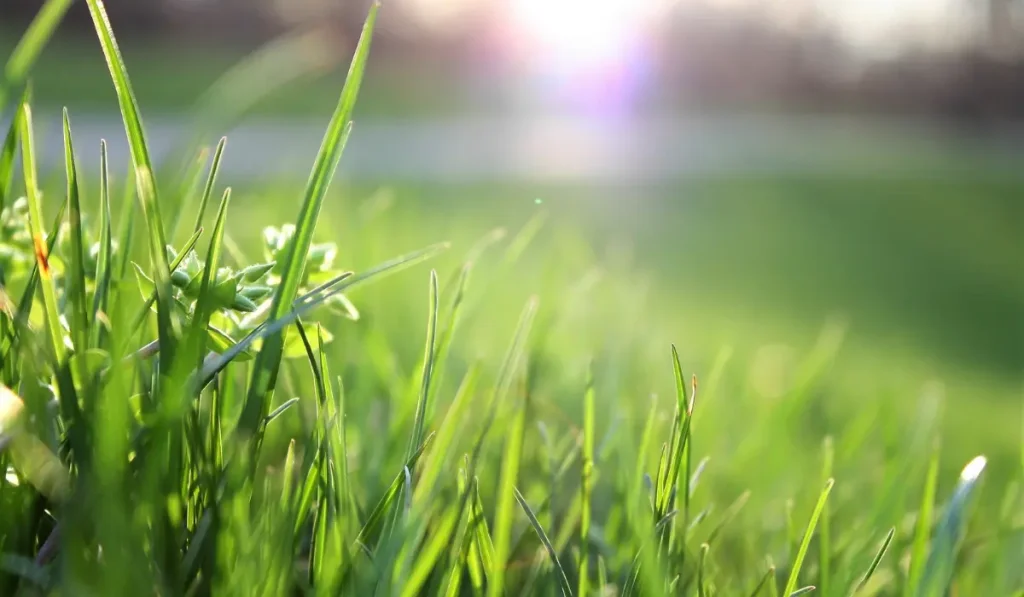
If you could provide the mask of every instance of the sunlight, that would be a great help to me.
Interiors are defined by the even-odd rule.
[[[642,36],[651,7],[662,3],[655,0],[512,0],[508,6],[508,17],[519,51],[530,60],[538,60],[565,70],[589,70],[613,65],[624,59]]]

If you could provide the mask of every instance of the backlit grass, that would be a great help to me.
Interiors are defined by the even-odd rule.
[[[0,584],[3,594],[318,595],[805,595],[1018,595],[1022,589],[1021,438],[952,429],[956,449],[945,448],[940,400],[906,393],[915,385],[898,360],[835,371],[842,330],[829,326],[796,364],[764,363],[747,375],[747,355],[675,337],[670,305],[700,291],[700,276],[649,301],[643,273],[633,263],[594,258],[591,239],[542,210],[502,228],[453,230],[450,218],[395,214],[372,195],[327,209],[328,189],[348,136],[378,7],[373,7],[307,183],[273,191],[259,209],[240,203],[218,179],[217,162],[230,142],[177,181],[150,161],[141,110],[100,0],[88,1],[132,150],[132,177],[112,181],[106,164],[80,164],[73,139],[73,113],[66,116],[64,188],[40,188],[28,70],[15,68],[3,84],[15,117],[0,152],[0,466]],[[979,410],[1017,398],[1006,382],[977,385]],[[37,46],[48,28],[30,29]]]

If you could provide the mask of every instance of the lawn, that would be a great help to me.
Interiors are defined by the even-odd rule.
[[[1023,595],[1020,555],[1024,553],[1023,270],[1021,180],[998,170],[879,180],[736,176],[657,187],[336,184],[327,189],[360,72],[356,68],[332,120],[312,178],[226,187],[203,170],[192,184],[152,168],[136,126],[134,101],[120,95],[139,177],[101,181],[98,164],[72,162],[36,194],[31,111],[24,106],[0,158],[2,293],[0,316],[0,465],[0,583],[2,594],[155,594],[636,595]],[[42,234],[59,213],[64,224],[56,238]],[[127,90],[109,40],[114,78]]]

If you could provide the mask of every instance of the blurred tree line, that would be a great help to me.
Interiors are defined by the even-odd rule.
[[[649,34],[656,52],[659,92],[666,102],[691,106],[759,106],[806,112],[860,112],[937,117],[969,126],[991,126],[1024,118],[1024,0],[969,0],[983,13],[982,26],[970,42],[943,51],[909,48],[887,59],[856,60],[835,34],[808,21],[782,28],[758,15],[692,1]],[[157,34],[177,40],[211,42],[250,46],[295,28],[314,28],[329,33],[340,53],[351,50],[371,0],[104,0],[112,21],[122,40]],[[404,14],[401,2],[393,2],[382,15],[374,45],[375,59],[418,66],[428,62],[456,74],[482,59],[493,17],[481,10],[452,30],[424,30]],[[43,0],[0,0],[0,24],[25,23],[37,12]],[[84,1],[77,1],[67,15],[65,27],[86,32],[92,27]]]

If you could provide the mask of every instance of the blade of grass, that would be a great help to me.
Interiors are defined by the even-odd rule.
[[[819,582],[817,586],[822,595],[828,595],[831,584],[831,556],[830,509],[829,502],[826,502],[822,512],[818,542],[819,552]],[[833,478],[834,449],[832,437],[828,435],[823,442],[823,456],[822,483],[826,483],[828,479]]]
[[[374,1],[364,24],[343,89],[314,164],[307,186],[279,285],[274,295],[269,313],[269,319],[281,319],[292,306],[298,291],[306,259],[323,202],[351,130],[350,120],[365,68],[380,2]],[[283,352],[285,338],[283,333],[267,338],[258,354],[251,374],[249,388],[238,427],[243,436],[256,434],[252,449],[257,450],[260,442],[257,430],[258,422],[265,416],[276,381]]]
[[[910,597],[918,588],[928,555],[929,534],[931,529],[939,469],[939,451],[937,443],[932,449],[927,471],[924,488],[918,512],[910,558],[910,566],[904,593],[905,597]]]
[[[226,137],[222,137],[216,147],[204,189],[201,197],[199,206],[196,210],[196,218],[193,229],[193,233],[199,231],[202,227],[202,223],[208,204],[213,192],[226,144]],[[182,206],[182,212],[187,212],[191,210],[191,206]]]
[[[18,147],[18,132],[20,128],[21,111],[20,108],[16,110],[5,137],[4,143],[0,151],[0,213],[5,208],[7,197],[10,192],[13,181],[14,163]]]
[[[826,482],[823,490],[820,495],[812,514],[804,534],[792,566],[789,577],[782,594],[785,595],[792,595],[797,589],[797,585],[801,568],[809,547],[812,538],[819,519],[825,507],[825,504],[834,485],[834,480],[830,478]]]
[[[525,352],[527,339],[529,335],[539,302],[535,296],[528,300],[520,316],[513,339],[503,360],[491,398],[484,424],[473,450],[470,465],[471,472],[476,470],[477,462],[487,436],[497,416],[498,410],[506,395]]]
[[[173,316],[173,298],[171,294],[170,270],[165,248],[167,244],[163,222],[160,212],[153,167],[138,107],[125,65],[115,38],[102,0],[86,0],[111,75],[124,123],[134,170],[137,196],[149,229],[150,250],[155,270],[154,275],[158,308],[158,335],[161,348],[160,371],[169,372],[173,359],[176,339],[180,334],[177,321]]]
[[[494,531],[495,558],[488,584],[488,597],[497,597],[505,591],[504,579],[510,556],[512,526],[514,511],[515,485],[517,481],[525,431],[526,407],[525,402],[516,406],[516,410],[506,438],[505,449],[502,461],[495,516]]]
[[[593,371],[593,362],[588,369],[586,387],[584,397],[583,452],[583,461],[581,471],[580,503],[581,507],[580,536],[580,558],[579,563],[577,596],[585,597],[589,591],[588,583],[589,571],[591,512],[591,502],[593,490],[594,453],[595,431],[595,395]]]
[[[22,147],[22,162],[29,206],[29,225],[34,245],[34,249],[46,316],[46,326],[50,343],[51,356],[56,359],[57,364],[64,361],[65,347],[59,313],[56,290],[49,262],[49,252],[42,229],[42,210],[40,193],[36,173],[35,151],[31,109],[28,103],[23,103],[21,107],[20,132]]]
[[[854,595],[865,587],[877,568],[888,549],[895,534],[895,526],[888,532],[879,549],[876,553],[864,575],[853,592]]]
[[[537,517],[521,493],[518,488],[514,488],[514,494],[516,499],[523,510],[526,514],[531,524],[545,548],[558,575],[559,586],[564,597],[572,597],[572,592],[571,585],[563,567],[558,558],[557,553],[548,536],[544,530]]]
[[[936,530],[931,545],[931,550],[916,595],[920,597],[939,597],[947,594],[954,575],[957,554],[962,538],[970,499],[977,487],[987,464],[985,456],[978,456],[968,463],[961,472],[960,479],[946,508],[945,513]]]
[[[5,111],[9,97],[24,85],[35,62],[70,7],[73,0],[47,0],[42,6],[9,57],[0,80],[0,115]]]
[[[92,310],[94,317],[90,340],[90,345],[96,347],[100,346],[103,338],[101,317],[106,317],[112,269],[111,215],[109,193],[109,178],[108,155],[106,142],[101,140],[100,147],[100,225],[99,252],[97,257],[96,274],[96,285],[93,297]]]
[[[774,582],[775,572],[775,567],[770,567],[752,592],[751,591],[750,597],[757,597],[761,592],[763,588],[767,586],[769,582]]]
[[[88,347],[88,333],[90,326],[86,303],[85,270],[84,261],[85,251],[82,227],[78,175],[68,112],[66,108],[62,111],[68,205],[68,216],[71,239],[71,271],[66,274],[69,278],[67,293],[72,312],[71,335],[76,353],[83,354]],[[81,370],[78,374],[80,381],[85,382],[85,373]]]
[[[406,461],[419,444],[421,444],[424,431],[428,399],[430,393],[436,344],[436,336],[438,309],[438,282],[436,270],[431,270],[430,275],[428,321],[420,392],[416,407],[413,432],[406,450]]]
[[[356,543],[369,546],[376,538],[384,522],[386,515],[397,502],[402,486],[405,481],[405,469],[412,469],[433,438],[431,433],[424,442],[406,463],[402,470],[395,477],[388,489],[371,512],[356,539]]]

